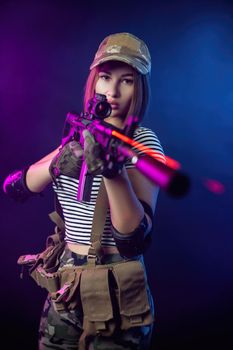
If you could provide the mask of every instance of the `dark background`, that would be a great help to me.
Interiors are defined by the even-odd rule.
[[[150,48],[152,59],[152,99],[145,125],[151,127],[157,134],[167,155],[179,161],[191,180],[192,185],[188,194],[180,199],[170,197],[166,192],[160,191],[156,214],[153,244],[146,256],[148,276],[156,304],[156,321],[152,349],[172,349],[176,347],[187,349],[230,349],[232,340],[233,284],[232,226],[233,120],[233,1],[137,1],[97,2],[67,1],[1,1],[0,10],[0,119],[1,125],[0,152],[1,186],[5,177],[12,171],[34,162],[54,149],[59,144],[66,113],[71,110],[81,111],[85,80],[94,54],[101,40],[110,33],[128,31],[144,39]],[[37,331],[40,313],[46,293],[27,277],[22,281],[19,277],[20,270],[16,263],[20,254],[40,252],[44,247],[45,238],[52,232],[53,224],[49,221],[48,213],[53,211],[53,196],[50,188],[45,191],[43,198],[33,198],[25,204],[14,203],[1,192],[1,330],[4,337],[8,334],[9,349],[13,347],[11,342],[18,344],[19,348],[33,350],[37,348]],[[215,180],[215,186],[208,186],[210,180]]]

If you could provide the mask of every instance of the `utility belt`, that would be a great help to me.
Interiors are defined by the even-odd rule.
[[[54,306],[58,313],[63,313],[78,308],[83,310],[83,328],[88,335],[102,334],[108,336],[112,334],[116,327],[126,330],[132,327],[149,325],[153,322],[153,318],[148,298],[147,285],[144,269],[140,260],[124,260],[119,262],[102,265],[96,265],[92,257],[87,265],[75,266],[66,266],[59,268],[58,262],[60,257],[64,250],[65,246],[64,241],[53,247],[49,247],[42,253],[34,256],[30,255],[21,256],[18,260],[18,264],[23,265],[31,265],[29,273],[39,286],[46,289],[49,293]]]

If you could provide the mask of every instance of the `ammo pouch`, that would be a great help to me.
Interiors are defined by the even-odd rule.
[[[60,258],[63,252],[65,247],[64,234],[64,224],[61,218],[56,211],[49,214],[50,219],[55,223],[56,223],[55,230],[53,234],[47,237],[46,244],[46,249],[42,252],[37,254],[31,255],[32,254],[23,255],[19,257],[17,263],[22,266],[27,265],[31,266],[31,269],[29,271],[31,275],[35,269],[40,266],[43,266],[43,268],[47,273],[51,273],[57,271],[59,267],[60,263]]]
[[[146,287],[147,285],[143,268],[141,262],[137,260],[133,260],[103,265],[98,265],[66,266],[53,273],[47,271],[40,265],[31,270],[30,274],[39,286],[48,290],[56,310],[61,313],[78,308],[83,310],[83,328],[87,335],[94,335],[99,334],[107,336],[111,335],[117,326],[124,331],[132,327],[150,325],[153,321],[153,317],[151,311]]]

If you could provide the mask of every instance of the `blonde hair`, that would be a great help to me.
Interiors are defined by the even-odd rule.
[[[135,70],[133,70],[134,78],[134,92],[130,107],[125,119],[130,115],[136,116],[139,118],[139,122],[142,120],[146,113],[149,105],[150,97],[150,89],[149,74],[143,75],[139,73]],[[100,70],[100,66],[98,66],[93,68],[90,72],[86,82],[84,94],[84,111],[87,112],[88,101],[95,96],[95,89],[96,83],[98,79],[98,74]]]

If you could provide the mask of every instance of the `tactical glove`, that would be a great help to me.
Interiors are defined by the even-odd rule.
[[[124,162],[120,162],[115,158],[108,153],[107,150],[104,150],[99,143],[95,141],[95,139],[91,133],[86,129],[82,133],[84,140],[84,156],[87,166],[89,172],[95,175],[101,174],[107,178],[113,178],[121,172]]]
[[[83,160],[83,151],[80,144],[76,141],[73,140],[66,144],[65,145],[65,146],[60,149],[59,153],[55,156],[51,162],[49,169],[50,174],[54,182],[56,183],[56,178],[60,175],[66,175],[74,178],[79,179],[80,172]]]

